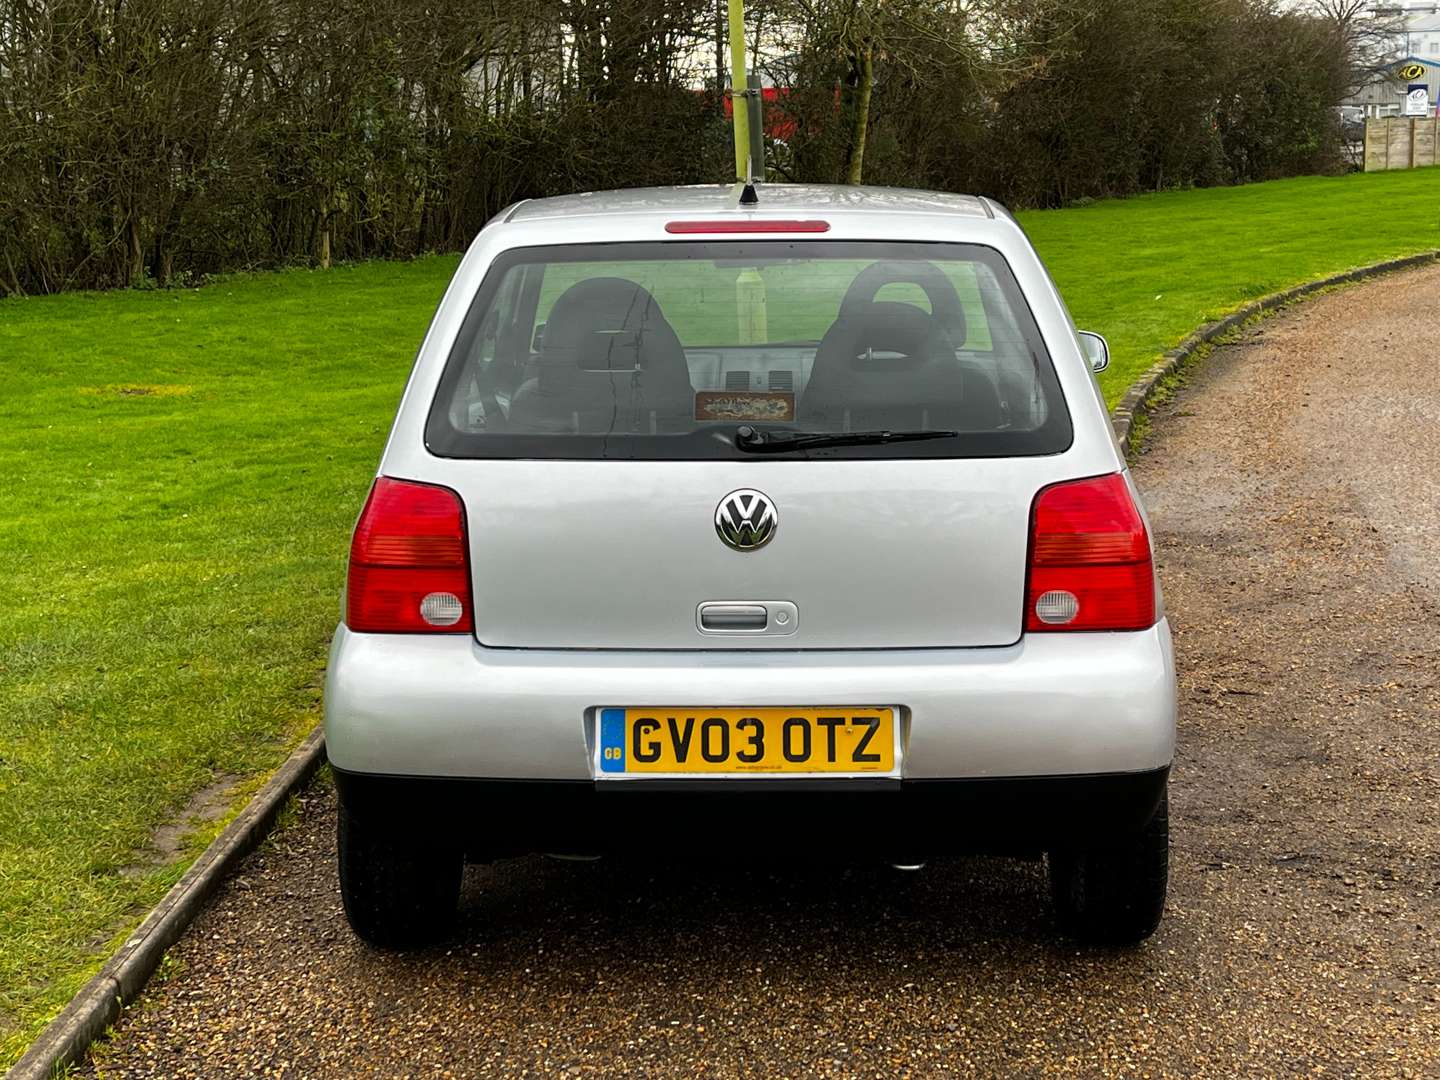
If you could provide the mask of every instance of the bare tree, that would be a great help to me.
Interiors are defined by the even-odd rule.
[[[1382,8],[1371,0],[1311,0],[1310,10],[1325,26],[1333,36],[1335,47],[1341,51],[1349,72],[1347,91],[1351,93],[1372,82],[1398,57],[1397,43],[1404,40],[1405,29],[1404,14],[1395,8]]]

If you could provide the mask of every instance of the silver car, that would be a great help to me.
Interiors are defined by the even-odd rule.
[[[1103,339],[1078,332],[1042,263],[1012,216],[986,198],[873,188],[740,185],[595,193],[519,203],[485,226],[463,259],[425,337],[352,541],[343,619],[333,640],[325,698],[326,735],[340,799],[339,869],[345,907],[355,932],[378,946],[403,946],[443,934],[456,912],[463,865],[522,853],[880,857],[904,866],[958,852],[1046,853],[1059,926],[1082,941],[1137,942],[1155,930],[1163,908],[1168,863],[1167,786],[1176,711],[1173,657],[1145,518],[1092,373],[1108,360]]]

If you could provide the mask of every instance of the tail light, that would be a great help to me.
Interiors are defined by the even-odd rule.
[[[822,220],[790,220],[755,218],[737,218],[722,220],[677,220],[666,222],[665,229],[670,234],[694,234],[707,233],[722,234],[745,233],[823,233],[829,231],[829,223]]]
[[[464,508],[457,494],[447,488],[380,477],[373,486],[352,538],[347,584],[346,625],[353,631],[391,633],[468,633],[474,630]]]
[[[1058,484],[1043,489],[1036,498],[1032,512],[1025,626],[1027,632],[1086,630],[1140,630],[1156,622],[1154,577],[1148,532],[1122,475],[1112,475]]]

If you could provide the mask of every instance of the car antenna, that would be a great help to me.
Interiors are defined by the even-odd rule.
[[[747,155],[746,162],[746,174],[743,188],[739,200],[740,205],[745,206],[759,204],[758,195],[752,175],[753,165],[753,158]]]

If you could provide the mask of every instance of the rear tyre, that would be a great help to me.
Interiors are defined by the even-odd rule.
[[[454,925],[464,865],[461,849],[381,829],[346,810],[342,801],[338,821],[338,866],[343,906],[350,926],[361,939],[379,948],[396,949],[426,944],[442,939]]]
[[[1158,926],[1164,909],[1168,875],[1168,797],[1163,797],[1149,824],[1141,832],[1111,836],[1091,846],[1062,848],[1049,852],[1049,869],[1052,894],[1060,927],[1065,934],[1087,943],[1107,945],[1135,944],[1149,937]]]

